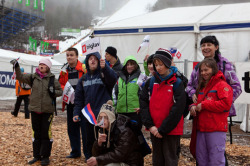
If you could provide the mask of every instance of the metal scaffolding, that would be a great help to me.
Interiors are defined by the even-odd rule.
[[[43,22],[45,17],[44,14],[40,15],[31,13],[32,12],[28,12],[15,8],[9,8],[4,6],[4,0],[2,0],[2,3],[0,7],[0,47],[6,42],[10,40],[12,40],[24,32],[27,32],[30,28],[34,27]]]

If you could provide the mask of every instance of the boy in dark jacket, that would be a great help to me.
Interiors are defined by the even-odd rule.
[[[148,80],[142,90],[140,94],[140,105],[142,121],[146,128],[150,130],[152,144],[153,148],[153,166],[161,166],[163,165],[168,166],[178,166],[178,149],[180,142],[180,137],[183,133],[183,110],[184,112],[186,98],[184,86],[180,78],[176,77],[177,67],[171,66],[172,60],[172,56],[169,50],[160,48],[155,54],[153,59],[154,65],[155,75]]]
[[[117,74],[122,70],[123,66],[120,61],[119,57],[117,56],[117,52],[116,48],[115,48],[111,46],[110,46],[106,48],[105,53],[105,57],[106,63],[110,64],[109,65]]]
[[[93,112],[96,118],[99,113],[101,106],[109,100],[111,99],[112,89],[117,80],[117,76],[115,72],[106,64],[104,59],[101,59],[99,52],[95,52],[87,55],[86,58],[86,66],[87,72],[78,82],[75,92],[75,104],[73,116],[73,121],[78,123],[80,115],[82,115],[81,111],[89,102]],[[95,139],[94,134],[94,129],[93,125],[88,122],[86,118],[81,118],[84,122],[84,126],[80,126],[85,128],[86,134],[85,132],[86,139],[84,147],[87,147],[87,152],[85,155],[86,160],[92,156],[91,152],[93,143]]]
[[[70,142],[71,149],[72,149],[70,153],[66,158],[76,158],[81,156],[81,142],[80,135],[82,135],[82,142],[85,142],[84,137],[85,132],[83,128],[80,127],[82,122],[77,123],[73,122],[74,103],[69,102],[69,104],[67,104],[64,100],[63,103],[63,109],[62,107],[63,111],[66,104],[67,106],[67,129]],[[79,79],[81,78],[84,73],[82,66],[82,64],[78,59],[78,50],[75,48],[70,48],[66,50],[66,55],[67,63],[66,72],[61,70],[60,74],[59,81],[63,90],[67,82],[69,82],[71,86],[75,89]],[[86,148],[83,147],[84,152]]]
[[[107,102],[108,103],[103,105],[97,118],[98,122],[103,121],[103,125],[100,127],[96,127],[96,135],[98,135],[98,139],[94,143],[92,151],[94,156],[87,160],[87,166],[103,165],[130,166],[143,166],[143,158],[139,150],[139,142],[137,138],[131,129],[127,125],[129,118],[123,115],[118,115],[117,119],[116,119],[113,106],[112,108],[112,102],[111,100]]]

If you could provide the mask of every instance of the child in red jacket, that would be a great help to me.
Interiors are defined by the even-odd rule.
[[[212,165],[214,166],[225,165],[225,157],[224,157],[226,138],[226,133],[228,128],[228,124],[227,119],[229,112],[233,99],[233,91],[231,87],[227,84],[224,76],[222,72],[218,70],[217,65],[215,60],[211,58],[206,58],[200,63],[199,68],[199,82],[198,87],[196,91],[196,95],[198,96],[197,103],[190,106],[190,112],[192,116],[194,116],[192,135],[190,148],[191,152],[196,158],[197,162],[199,166]]]
[[[185,109],[186,96],[183,83],[180,78],[176,77],[177,68],[171,65],[173,59],[170,50],[160,48],[154,55],[153,60],[153,66],[155,71],[155,75],[148,80],[142,90],[140,94],[140,110],[142,121],[144,125],[150,132],[153,149],[153,166],[178,166],[178,149],[180,146],[180,137],[183,133],[183,123],[184,125],[183,117],[184,107]]]

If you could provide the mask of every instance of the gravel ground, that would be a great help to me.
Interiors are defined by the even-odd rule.
[[[7,100],[5,101],[0,101],[0,151],[1,149],[0,158],[0,165],[27,165],[28,160],[32,159],[31,125],[30,120],[25,120],[23,112],[19,113],[18,118],[14,118],[10,113],[14,108],[15,100]],[[51,158],[51,165],[86,165],[84,162],[84,157],[76,159],[67,159],[64,157],[70,153],[70,147],[68,138],[67,134],[66,123],[66,112],[62,113],[59,109],[58,114],[54,119],[52,129],[54,140]],[[229,141],[229,136],[227,136],[227,140],[226,151],[229,161],[229,165],[237,166],[248,165],[250,166],[250,133],[246,133],[240,130],[239,125],[241,124],[235,123],[232,128],[233,136],[233,144],[231,145]],[[180,166],[188,165],[195,166],[195,161],[192,157],[189,151],[189,141],[190,143],[189,133],[181,138],[181,153],[179,163]],[[152,165],[151,155],[147,155],[144,160],[145,166],[149,166]],[[150,140],[148,132],[144,132],[146,138],[151,147]],[[191,132],[190,131],[191,127],[191,120],[187,124],[187,131]],[[23,111],[23,107],[21,107],[21,111]]]

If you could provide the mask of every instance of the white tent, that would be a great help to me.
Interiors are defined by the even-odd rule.
[[[162,10],[113,22],[107,21],[95,28],[94,33],[95,36],[100,37],[102,50],[103,52],[107,46],[113,46],[117,48],[119,58],[123,61],[127,55],[134,55],[141,64],[146,54],[152,54],[159,48],[177,47],[183,55],[180,59],[175,59],[175,62],[182,61],[187,58],[190,61],[200,61],[203,59],[200,49],[200,41],[202,37],[209,35],[215,35],[220,43],[220,53],[232,62],[244,62],[249,60],[250,40],[250,3],[240,3],[236,4],[230,4],[188,7],[168,8]],[[145,36],[146,35],[150,35],[150,44],[149,48],[143,48],[137,55],[137,51]],[[237,121],[242,121],[245,113],[242,111],[233,119]],[[237,70],[238,79],[242,80],[240,73],[245,71],[238,70],[240,63],[235,63]],[[189,62],[187,76],[189,79],[192,69],[192,64]],[[244,92],[244,87],[242,86],[243,93],[242,93],[241,98],[249,98],[249,94]],[[241,103],[250,104],[250,100],[237,100],[236,103]],[[238,108],[243,106],[241,105],[237,105],[238,110],[244,110],[246,108]],[[183,72],[183,67],[179,67]]]
[[[151,37],[149,50],[145,49],[139,52],[138,59],[141,63],[145,53],[154,53],[158,48],[162,47],[164,48],[172,46],[177,47],[182,52],[182,56],[181,60],[185,59],[192,60],[203,60],[199,47],[199,42],[201,38],[209,34],[216,35],[220,43],[220,51],[231,61],[247,61],[250,45],[250,3],[240,3],[238,4],[230,4],[220,5],[202,6],[188,7],[170,8],[118,21],[112,22],[107,21],[95,28],[94,35],[100,37],[102,50],[104,51],[107,46],[111,45],[117,48],[119,57],[123,61],[126,56],[131,55],[136,55],[136,52],[145,35],[150,35]]]
[[[20,66],[23,67],[26,73],[30,73],[34,72],[35,67],[39,65],[39,60],[43,57],[39,56],[31,55],[27,54],[14,52],[1,49],[0,50],[0,100],[10,99],[14,99],[16,98],[15,93],[15,80],[11,79],[13,73],[13,69],[11,64],[10,63],[11,60],[15,59],[20,58],[19,61]],[[51,59],[52,65],[51,71],[56,74],[60,73],[60,68],[62,64],[56,61]]]

